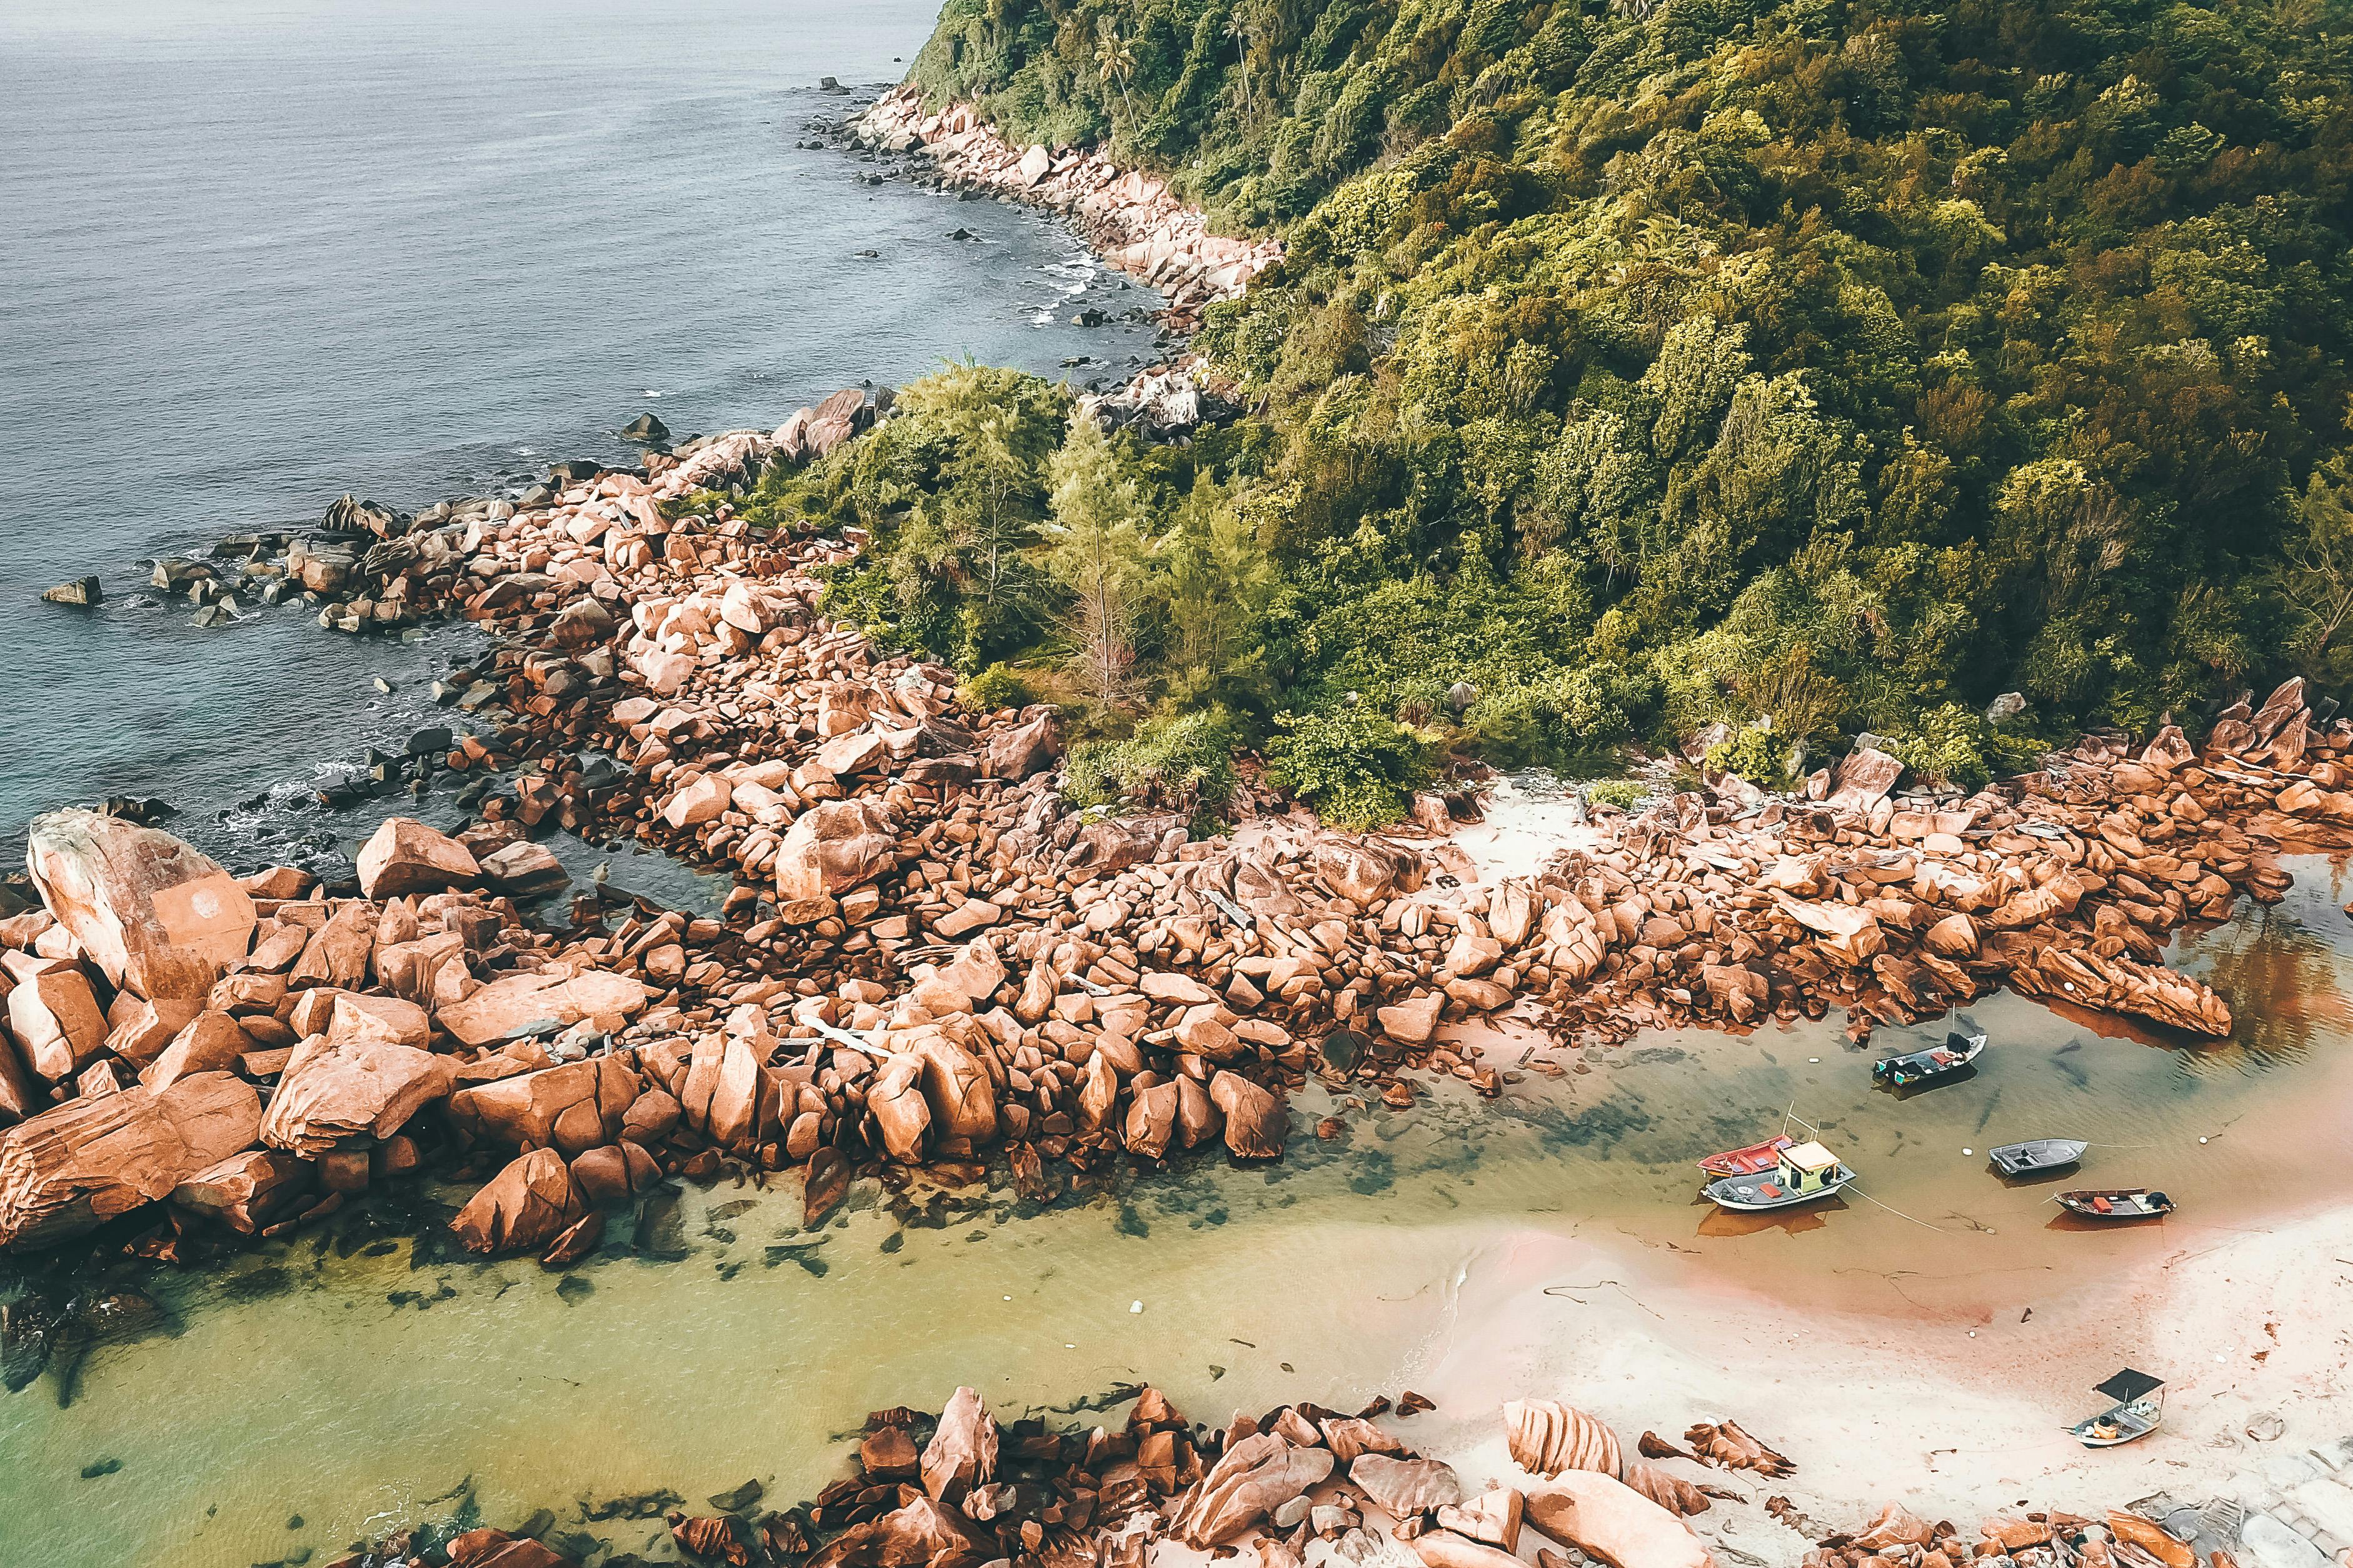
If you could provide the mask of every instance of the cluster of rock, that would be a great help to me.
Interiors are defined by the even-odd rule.
[[[2200,1568],[2202,1560],[2212,1568],[2234,1568],[2236,1556],[2219,1545],[2203,1557],[2192,1543],[2171,1533],[2165,1523],[2135,1511],[2113,1510],[2097,1519],[2055,1510],[2034,1510],[1992,1516],[1980,1521],[1975,1540],[1966,1539],[1951,1521],[1926,1522],[1896,1505],[1887,1505],[1863,1530],[1829,1535],[1804,1556],[1804,1568],[1952,1568],[1974,1561],[2012,1564],[2019,1568]]]
[[[2231,1032],[2231,1009],[2210,987],[2159,963],[2166,940],[2187,922],[2225,919],[2241,895],[2275,902],[2291,882],[2275,858],[2283,847],[2341,847],[2353,817],[2353,722],[2316,722],[2298,679],[2290,679],[2256,710],[2243,699],[2216,718],[2201,750],[2169,722],[2137,752],[2121,735],[2091,736],[2037,772],[1968,797],[1893,794],[1904,765],[1867,746],[1810,781],[1802,798],[1768,797],[1733,778],[1617,826],[1603,847],[1562,855],[1531,891],[1556,954],[1548,997],[1559,1024],[1619,1033],[1663,1017],[1746,1023],[1847,1008],[1857,1029],[1936,1015],[1998,987],[2210,1037]]]
[[[1564,1549],[1538,1548],[1538,1561],[1559,1568],[1595,1561],[1620,1568],[1710,1568],[1714,1558],[1682,1519],[1724,1496],[1643,1464],[1623,1465],[1616,1436],[1592,1418],[1551,1401],[1515,1402],[1504,1411],[1514,1459],[1525,1473],[1476,1490],[1449,1463],[1422,1457],[1376,1420],[1392,1408],[1386,1397],[1354,1415],[1300,1402],[1256,1416],[1237,1411],[1221,1428],[1190,1423],[1155,1389],[1143,1389],[1122,1426],[1058,1430],[1031,1416],[1000,1426],[971,1387],[959,1388],[937,1415],[900,1407],[870,1415],[849,1473],[794,1508],[765,1508],[758,1487],[714,1501],[722,1512],[667,1515],[673,1542],[691,1560],[745,1568],[975,1568],[990,1561],[1037,1563],[1048,1568],[1142,1568],[1161,1543],[1223,1557],[1247,1547],[1263,1568],[1340,1562],[1364,1568],[1509,1568],[1527,1530]],[[571,1560],[536,1539],[480,1530],[431,1547],[412,1532],[378,1542],[336,1568],[392,1568],[444,1555],[453,1568],[561,1568]],[[1530,1423],[1573,1434],[1573,1447],[1531,1448],[1522,1429]],[[1409,1392],[1396,1408],[1409,1417],[1430,1404]]]
[[[511,900],[475,890],[488,879],[467,847],[414,822],[395,818],[361,855],[359,898],[329,898],[308,873],[284,867],[240,879],[164,831],[75,810],[35,819],[28,858],[44,908],[0,922],[0,1246],[51,1244],[160,1202],[176,1216],[266,1235],[327,1212],[375,1180],[417,1168],[419,1143],[406,1131],[421,1112],[480,1085],[543,1069],[644,1008],[648,992],[636,980],[554,960],[554,940],[523,928]]]
[[[888,92],[849,121],[851,134],[868,145],[893,152],[922,151],[934,160],[944,185],[991,192],[1067,214],[1079,223],[1105,260],[1163,291],[1168,301],[1163,320],[1175,331],[1190,332],[1208,305],[1240,296],[1251,279],[1283,257],[1280,240],[1250,241],[1211,235],[1201,214],[1175,196],[1159,178],[1134,171],[1122,171],[1101,151],[1015,147],[970,104],[954,104],[934,114],[918,87],[908,83]]]

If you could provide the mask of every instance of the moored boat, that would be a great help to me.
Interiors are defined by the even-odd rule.
[[[2174,1211],[2175,1204],[2165,1193],[2150,1189],[2073,1190],[2057,1194],[2056,1201],[2072,1212],[2087,1218],[2106,1221],[2119,1221],[2160,1217]]]
[[[2065,1428],[2087,1447],[2113,1447],[2137,1439],[2157,1429],[2163,1418],[2163,1380],[2127,1367],[2094,1389],[2115,1402],[2110,1408]]]
[[[1757,1173],[1725,1176],[1705,1185],[1704,1194],[1722,1208],[1741,1212],[1764,1212],[1794,1206],[1831,1196],[1856,1179],[1856,1174],[1819,1142],[1808,1142],[1779,1150],[1770,1171]]]
[[[1900,1089],[1950,1078],[1967,1071],[1986,1047],[1989,1037],[1981,1032],[1964,1033],[1954,1031],[1942,1045],[1917,1051],[1882,1058],[1873,1066],[1874,1080]]]
[[[2063,1168],[2078,1163],[2088,1147],[2087,1141],[2066,1139],[2038,1139],[1991,1148],[1988,1158],[2002,1176],[2016,1177]]]
[[[1700,1170],[1713,1176],[1751,1176],[1774,1169],[1782,1152],[1793,1146],[1797,1141],[1787,1133],[1738,1149],[1725,1151],[1704,1157],[1698,1163]]]

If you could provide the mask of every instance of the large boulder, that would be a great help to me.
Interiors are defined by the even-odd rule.
[[[144,1204],[168,1197],[181,1183],[253,1144],[262,1114],[257,1089],[231,1074],[204,1073],[185,1079],[160,1093],[138,1087],[92,1099],[79,1100],[29,1119],[0,1136],[0,1246],[48,1243],[80,1233]]]
[[[442,1005],[436,1015],[440,1026],[469,1047],[491,1045],[515,1033],[550,1022],[560,1027],[596,1016],[628,1017],[643,1009],[649,997],[646,986],[634,978],[595,969],[574,973],[566,966],[557,965],[544,970],[512,974],[481,987],[460,1002]]]
[[[356,863],[363,893],[371,900],[389,899],[471,885],[480,879],[480,869],[471,852],[454,839],[413,818],[395,816],[383,823],[360,851]]]
[[[251,897],[221,866],[168,833],[85,810],[66,810],[36,817],[29,831],[27,866],[46,905],[114,986],[180,1010],[164,1014],[175,1026],[193,1017],[221,973],[248,954],[257,922]]]
[[[1406,851],[1352,838],[1329,837],[1315,841],[1311,860],[1315,873],[1334,893],[1365,909],[1398,891],[1411,891],[1420,884],[1420,860]]]
[[[1229,1542],[1286,1503],[1303,1495],[1328,1478],[1336,1461],[1325,1448],[1296,1447],[1275,1432],[1261,1432],[1231,1445],[1180,1500],[1171,1521],[1171,1532],[1188,1545],[1205,1549]]]
[[[450,1062],[426,1050],[361,1035],[340,1038],[313,1035],[293,1050],[259,1130],[263,1143],[305,1156],[322,1155],[355,1142],[388,1139],[423,1107],[448,1095],[451,1081]]]
[[[1573,1469],[1526,1492],[1525,1518],[1547,1537],[1579,1549],[1614,1568],[1714,1568],[1711,1554],[1676,1515],[1605,1473]]]
[[[628,1056],[603,1055],[459,1089],[450,1096],[448,1110],[451,1124],[472,1138],[512,1147],[554,1147],[570,1157],[618,1139],[629,1108],[645,1090],[645,1080]]]
[[[12,952],[7,955],[6,976],[16,984],[6,994],[6,1021],[26,1065],[37,1075],[53,1083],[67,1081],[103,1048],[108,1034],[106,1020],[89,981],[78,965],[67,960],[40,960]]]
[[[1050,711],[1040,711],[1028,721],[998,730],[988,737],[980,753],[984,770],[990,777],[1017,782],[1052,765],[1061,752],[1060,740]]]
[[[563,1156],[551,1149],[537,1149],[520,1155],[473,1196],[451,1223],[451,1228],[467,1249],[484,1254],[543,1250],[589,1211]]]
[[[1231,1154],[1240,1159],[1276,1159],[1282,1153],[1289,1129],[1289,1114],[1284,1098],[1230,1070],[1220,1070],[1211,1079],[1208,1095],[1223,1116],[1225,1142]]]
[[[169,1195],[174,1205],[186,1213],[218,1223],[237,1233],[250,1235],[272,1222],[310,1192],[314,1168],[312,1163],[278,1151],[248,1150],[221,1160],[181,1182]]]
[[[1398,1519],[1462,1501],[1464,1494],[1458,1474],[1445,1462],[1425,1458],[1404,1458],[1378,1453],[1365,1453],[1354,1458],[1349,1464],[1348,1478],[1370,1500]]]
[[[1512,1460],[1532,1474],[1548,1477],[1568,1470],[1596,1471],[1615,1477],[1621,1468],[1622,1453],[1619,1438],[1606,1424],[1560,1402],[1546,1398],[1506,1401],[1501,1412]]]
[[[890,819],[881,805],[863,797],[819,803],[799,816],[786,834],[776,858],[776,878],[779,900],[790,901],[836,897],[881,875],[896,862],[896,837]]]
[[[867,1093],[867,1108],[873,1120],[884,1152],[892,1158],[910,1164],[922,1159],[925,1137],[931,1126],[931,1112],[922,1089],[923,1059],[911,1053],[893,1053],[883,1060]]]
[[[917,1496],[913,1501],[877,1518],[850,1526],[807,1560],[806,1568],[921,1568],[934,1562],[945,1564],[979,1561],[987,1554],[959,1510],[938,1503],[926,1496]]]
[[[944,1407],[934,1436],[923,1451],[920,1470],[923,1485],[933,1500],[957,1506],[974,1488],[987,1486],[995,1477],[998,1453],[998,1428],[974,1389],[960,1386]]]

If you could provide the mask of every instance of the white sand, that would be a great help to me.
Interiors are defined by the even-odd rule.
[[[2097,1280],[2027,1321],[1897,1322],[1825,1310],[1809,1318],[1667,1278],[1672,1271],[1608,1247],[1535,1232],[1501,1235],[1462,1272],[1448,1320],[1404,1376],[1440,1408],[1397,1426],[1426,1452],[1454,1461],[1470,1485],[1513,1477],[1496,1414],[1503,1400],[1523,1394],[1558,1397],[1613,1424],[1629,1447],[1646,1427],[1680,1445],[1687,1423],[1729,1417],[1797,1462],[1798,1473],[1777,1482],[1670,1461],[1671,1470],[1747,1495],[1751,1505],[1721,1503],[1692,1522],[1707,1539],[1773,1563],[1794,1563],[1811,1542],[1764,1515],[1765,1497],[1785,1495],[1825,1531],[1855,1528],[1885,1501],[1958,1523],[1967,1538],[1985,1515],[2026,1505],[2095,1514],[2162,1490],[2193,1503],[2246,1489],[2236,1479],[2275,1455],[2327,1443],[2353,1430],[2353,1404],[2343,1400],[2353,1348],[2353,1210],[2185,1247],[2136,1278]],[[2118,1449],[2085,1450],[2060,1428],[2101,1406],[2090,1386],[2128,1363],[2169,1380],[2167,1423],[2155,1436]],[[2250,1419],[2267,1411],[2285,1421],[2284,1434],[2265,1444],[2244,1435]]]

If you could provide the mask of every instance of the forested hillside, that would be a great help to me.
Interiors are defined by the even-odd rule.
[[[2084,721],[2140,727],[2294,668],[2337,687],[2353,658],[2353,468],[2348,468],[2348,6],[2147,2],[1849,5],[1828,0],[1620,0],[1614,8],[1484,0],[952,0],[915,75],[938,98],[975,98],[1018,140],[1103,144],[1168,177],[1233,231],[1282,233],[1289,260],[1212,318],[1199,342],[1251,413],[1182,452],[1063,432],[1060,395],[1008,376],[955,372],[831,467],[770,486],[769,506],[874,526],[873,563],[835,593],[866,617],[1012,689],[1018,675],[1080,703],[1105,735],[1147,727],[1104,765],[1106,792],[1142,786],[1217,729],[1270,747],[1290,779],[1342,816],[1378,817],[1437,749],[1566,761],[1733,725],[1717,760],[1770,782],[1798,755],[1870,729],[1922,767],[1971,784]],[[1983,710],[2010,689],[2028,706],[1997,729]]]

